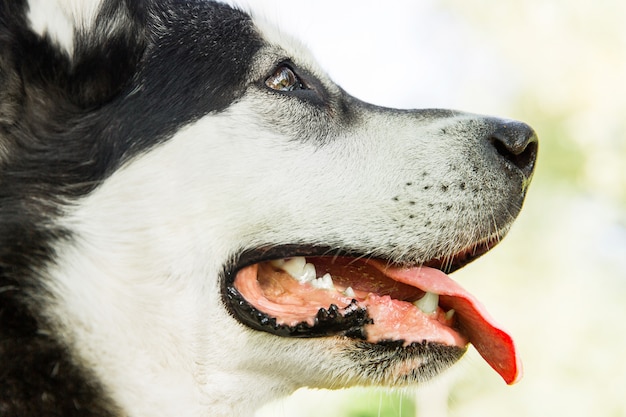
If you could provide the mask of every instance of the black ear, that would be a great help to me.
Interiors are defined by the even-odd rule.
[[[0,98],[3,104],[11,100],[5,100],[7,95],[13,95],[22,90],[22,104],[27,105],[31,94],[42,100],[57,101],[58,105],[76,106],[77,110],[97,106],[109,100],[124,87],[135,72],[145,46],[145,6],[142,1],[126,0],[16,0],[0,2]],[[0,105],[0,123],[3,113],[8,117],[12,111]],[[54,98],[42,96],[42,91],[49,95],[54,94]],[[21,82],[21,88],[15,88]]]
[[[108,100],[123,88],[134,75],[146,44],[145,21],[145,6],[143,2],[130,0],[82,0],[78,2],[73,0],[73,4],[98,3],[98,11],[90,23],[75,31],[74,46],[72,53],[68,84],[70,92],[76,96],[83,105],[96,105]]]

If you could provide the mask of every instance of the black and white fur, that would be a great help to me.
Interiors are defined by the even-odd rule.
[[[401,369],[425,359],[393,358],[350,340],[337,337],[303,339],[280,337],[250,329],[236,320],[225,306],[221,290],[224,271],[245,251],[270,245],[322,246],[411,265],[449,256],[479,240],[504,234],[520,209],[535,158],[526,150],[535,140],[532,131],[524,124],[446,110],[403,111],[380,108],[355,100],[330,81],[301,46],[260,20],[225,5],[199,0],[1,0],[0,5],[0,416],[249,416],[257,405],[302,386],[337,388],[356,384],[402,384]],[[290,92],[271,91],[262,82],[285,62],[309,87]],[[438,370],[434,365],[426,374],[414,373],[413,380],[426,379]]]

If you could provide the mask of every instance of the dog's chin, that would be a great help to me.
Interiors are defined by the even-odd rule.
[[[387,260],[348,250],[339,251],[316,246],[296,245],[270,246],[244,252],[223,272],[223,297],[231,313],[238,321],[255,330],[266,332],[279,337],[302,338],[333,338],[341,349],[360,370],[359,374],[364,378],[359,384],[373,383],[395,385],[412,383],[430,378],[455,363],[465,352],[469,341],[463,321],[455,315],[454,303],[445,297],[434,298],[430,290],[432,283],[420,289],[419,281],[430,281],[458,269],[485,253],[500,241],[499,236],[479,242],[451,256],[424,262],[399,264]],[[394,278],[403,271],[425,275],[419,278]],[[388,268],[397,272],[387,273]]]
[[[353,365],[350,380],[345,386],[360,386],[375,385],[399,387],[426,381],[438,375],[456,363],[466,353],[466,348],[427,342],[406,345],[402,342],[381,342],[374,344],[361,341],[348,340],[344,351],[347,358]],[[346,375],[341,375],[336,380],[345,380]]]

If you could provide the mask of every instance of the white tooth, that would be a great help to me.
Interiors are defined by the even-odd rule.
[[[306,263],[304,266],[301,277],[295,277],[297,278],[299,282],[304,283],[314,281],[316,278],[316,272],[315,267],[314,265],[310,263]]]
[[[335,290],[334,284],[331,276],[328,272],[325,275],[312,281],[311,280],[311,285],[316,288],[321,289],[331,290]]]
[[[286,259],[284,263],[281,267],[282,269],[294,278],[299,280],[299,278],[303,275],[303,271],[306,264],[306,259],[303,257],[294,257],[292,258]]]
[[[427,314],[433,314],[436,310],[438,306],[439,299],[439,295],[434,293],[427,292],[422,298],[412,303],[417,307],[423,312]]]
[[[446,320],[451,320],[455,313],[455,311],[454,309],[450,309],[446,314],[445,316]]]
[[[343,291],[343,295],[347,296],[348,297],[355,297],[355,293],[352,287],[348,287]]]
[[[322,280],[324,281],[326,285],[332,289],[334,289],[334,283],[332,279],[332,276],[328,273],[327,273],[322,276]]]

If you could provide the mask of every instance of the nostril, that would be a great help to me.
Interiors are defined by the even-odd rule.
[[[499,124],[491,136],[490,140],[496,151],[505,159],[523,172],[526,177],[530,176],[534,168],[538,147],[538,142],[537,137],[533,129],[529,126],[520,122],[508,122]]]
[[[496,150],[499,154],[518,168],[527,176],[533,171],[537,153],[538,146],[536,141],[528,143],[520,152],[513,151],[501,141],[497,140],[493,140],[493,144]]]

